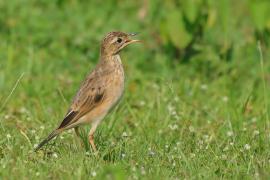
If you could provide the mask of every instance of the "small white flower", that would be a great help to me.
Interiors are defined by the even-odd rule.
[[[233,136],[233,132],[232,131],[228,131],[227,134],[228,137],[232,137]]]
[[[255,118],[254,116],[251,120],[252,123],[255,123],[257,120],[256,116]]]
[[[229,147],[227,145],[223,150],[224,152],[229,150]]]
[[[40,129],[43,130],[46,128],[42,125],[41,127],[40,125]]]
[[[9,139],[12,137],[10,136],[12,135],[8,134],[5,136]]]
[[[127,155],[123,153],[121,154],[122,158],[125,158],[126,156]]]
[[[113,140],[111,143],[111,146],[115,146],[116,144]]]
[[[222,154],[221,158],[222,160],[226,160],[227,158],[228,157],[224,154]]]
[[[86,151],[85,155],[86,154],[88,157],[90,155],[89,151]]]
[[[4,118],[5,119],[9,119],[11,117],[9,115],[5,115]]]
[[[139,104],[140,106],[144,106],[145,105],[145,101],[140,101]]]
[[[250,150],[250,148],[251,148],[249,144],[245,144],[244,147],[245,150]]]
[[[21,107],[19,111],[22,113],[26,113],[27,111],[28,110],[24,107],[22,107],[22,109]]]
[[[175,111],[175,108],[175,107],[170,104],[168,104],[167,108],[170,114],[173,114],[171,113]],[[175,113],[176,113],[177,112],[175,112]]]
[[[94,171],[90,174],[94,177],[96,177],[97,173]]]
[[[155,154],[154,150],[153,152],[151,148],[148,148],[149,154],[149,156],[154,156]]]
[[[34,148],[36,148],[38,145],[39,144],[34,144]]]
[[[122,137],[128,137],[128,134],[125,132],[123,132],[122,135]]]
[[[131,170],[135,172],[136,171],[136,167],[134,165]]]
[[[176,124],[171,125],[170,123],[169,127],[171,130],[175,130],[178,129],[178,125]]]
[[[193,126],[189,126],[189,131],[191,132],[195,132],[195,128]]]
[[[235,144],[232,142],[228,143],[232,146]]]
[[[206,141],[207,140],[209,139],[209,135],[205,134],[207,135],[203,135],[203,137]]]
[[[172,111],[171,114],[172,116],[176,116],[177,115],[176,111]]]
[[[202,140],[198,140],[198,144],[201,145],[203,145],[204,142]]]
[[[226,96],[225,95],[222,99],[223,102],[228,102],[228,97]]]
[[[190,156],[192,158],[194,158],[196,155],[193,153],[191,153]]]
[[[155,154],[155,152],[150,150],[149,152],[149,156],[154,156]]]
[[[260,134],[261,133],[257,130],[256,129],[253,133],[254,136],[256,136]]]
[[[205,84],[202,84],[201,87],[202,90],[207,90],[208,88],[209,87]]]
[[[165,148],[168,149],[170,147],[167,145],[165,145]]]
[[[54,158],[58,158],[58,157],[57,153],[53,153],[52,155]]]

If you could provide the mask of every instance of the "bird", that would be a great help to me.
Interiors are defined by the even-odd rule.
[[[133,36],[137,35],[137,33],[126,33],[118,31],[108,32],[101,42],[99,60],[94,69],[90,72],[82,83],[79,89],[73,99],[69,107],[67,112],[59,126],[55,129],[42,141],[35,147],[34,151],[37,151],[55,137],[66,130],[74,128],[76,134],[79,135],[79,126],[89,124],[91,127],[89,132],[88,139],[93,151],[96,152],[97,150],[94,140],[94,134],[98,126],[112,108],[116,106],[123,94],[124,90],[125,76],[120,54],[121,50],[129,45],[137,42],[141,42],[141,40],[133,39]]]

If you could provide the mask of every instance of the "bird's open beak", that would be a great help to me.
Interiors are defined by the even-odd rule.
[[[125,46],[126,46],[130,44],[138,42],[143,42],[140,40],[129,39],[125,42]],[[128,35],[129,37],[134,36],[135,36],[139,33],[129,33]]]
[[[130,44],[138,42],[143,42],[140,40],[136,40],[130,39],[125,42],[125,46],[129,45]]]

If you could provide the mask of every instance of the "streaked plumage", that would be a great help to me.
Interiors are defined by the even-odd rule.
[[[63,120],[57,128],[44,140],[34,149],[37,150],[41,148],[45,144],[53,138],[63,131],[68,129],[75,128],[83,124],[92,124],[89,134],[89,141],[95,152],[96,149],[93,138],[93,135],[97,127],[101,121],[107,114],[112,107],[118,102],[122,95],[124,90],[124,72],[121,60],[119,53],[123,48],[130,44],[134,42],[138,42],[138,40],[132,40],[129,38],[135,34],[128,34],[121,32],[111,32],[104,38],[101,44],[100,59],[96,67],[87,77],[83,82],[81,86],[73,100],[69,109],[66,115]]]

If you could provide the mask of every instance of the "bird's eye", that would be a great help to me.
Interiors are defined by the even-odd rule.
[[[119,37],[117,40],[117,43],[121,43],[122,41],[121,37],[120,39]]]

